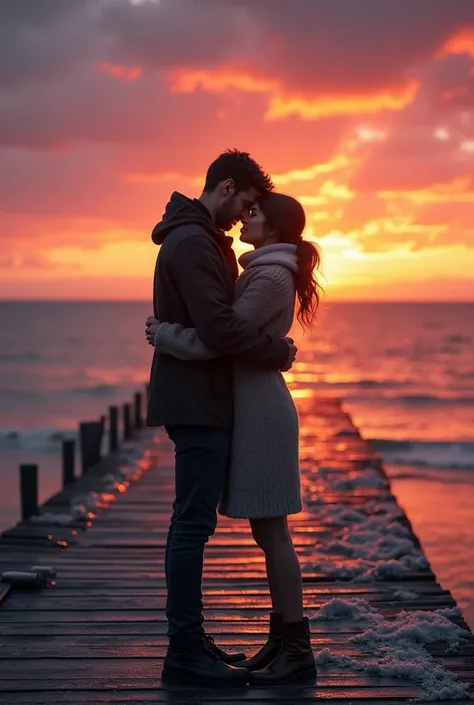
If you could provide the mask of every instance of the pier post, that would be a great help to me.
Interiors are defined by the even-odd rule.
[[[80,436],[81,460],[81,469],[83,475],[100,460],[101,445],[104,423],[104,417],[100,421],[88,422],[81,422],[79,434]]]
[[[64,440],[62,444],[62,468],[63,488],[75,480],[75,440]]]
[[[134,425],[135,429],[139,429],[143,427],[142,410],[142,392],[137,392],[134,396]]]
[[[130,440],[132,437],[131,412],[131,404],[126,402],[123,406],[123,437],[125,441]]]
[[[118,448],[118,406],[111,406],[109,409],[109,450],[111,453],[116,451]]]
[[[38,465],[34,464],[22,464],[20,467],[20,487],[21,509],[21,515],[22,521],[26,521],[32,516],[38,514]]]

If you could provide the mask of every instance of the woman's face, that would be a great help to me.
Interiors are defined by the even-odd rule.
[[[252,245],[256,248],[263,246],[264,244],[268,244],[268,229],[265,217],[257,201],[241,219],[242,225],[240,239],[241,242]]]

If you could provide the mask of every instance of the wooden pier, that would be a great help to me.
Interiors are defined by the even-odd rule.
[[[144,430],[122,450],[109,456],[41,508],[42,513],[68,514],[71,500],[92,491],[100,493],[108,486],[100,509],[65,526],[27,521],[4,533],[0,540],[0,570],[27,570],[37,564],[51,566],[58,572],[54,586],[37,589],[21,589],[0,584],[0,703],[29,705],[125,703],[267,703],[275,701],[283,705],[330,700],[343,704],[371,701],[373,705],[405,702],[424,693],[420,684],[412,679],[372,675],[355,667],[367,657],[365,645],[352,639],[370,626],[370,618],[350,613],[346,618],[326,619],[324,612],[311,622],[315,654],[328,653],[327,660],[319,658],[317,683],[270,688],[210,689],[164,686],[159,678],[166,645],[164,549],[173,491],[173,451],[163,431]],[[313,397],[297,399],[301,421],[301,460],[305,512],[291,518],[294,541],[303,563],[307,614],[312,615],[335,598],[346,601],[360,600],[387,620],[420,610],[426,613],[456,607],[451,594],[440,587],[429,567],[408,567],[395,579],[391,572],[396,563],[387,561],[385,572],[374,569],[374,579],[355,579],[357,562],[352,556],[338,556],[334,543],[341,542],[345,524],[339,521],[343,510],[362,516],[394,520],[419,550],[407,518],[400,513],[379,459],[359,434],[337,400]],[[264,641],[270,606],[262,556],[253,543],[246,521],[220,519],[217,532],[206,549],[204,581],[206,628],[219,645],[252,652]],[[436,664],[459,676],[461,683],[474,683],[474,639],[462,617],[453,611],[451,621],[468,632],[461,648],[451,653],[444,643],[434,642],[425,646]],[[336,663],[342,657],[350,658],[353,667]]]

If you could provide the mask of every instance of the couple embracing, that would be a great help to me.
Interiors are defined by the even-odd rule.
[[[165,562],[169,645],[162,674],[163,680],[208,685],[270,685],[297,680],[315,671],[308,620],[304,615],[301,570],[287,524],[287,516],[301,511],[298,447],[298,415],[281,371],[290,370],[298,350],[287,335],[293,323],[296,298],[299,322],[308,327],[313,322],[319,301],[315,272],[320,262],[317,247],[302,238],[305,222],[304,210],[297,200],[274,191],[269,177],[247,153],[231,150],[220,155],[209,167],[202,195],[194,200],[174,192],[161,222],[153,229],[152,239],[160,247],[154,279],[154,315],[146,321],[146,337],[155,349],[151,373],[147,426],[164,426],[175,447],[175,499],[166,547]],[[217,510],[226,517],[248,518],[254,540],[264,553],[272,605],[267,643],[253,657],[223,651],[203,629],[202,580],[204,546],[216,528]],[[240,276],[231,238],[224,233],[241,220],[241,241],[255,248],[238,259],[243,271]]]

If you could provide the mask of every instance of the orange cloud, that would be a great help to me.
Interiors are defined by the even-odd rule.
[[[322,196],[326,196],[333,199],[346,200],[352,200],[355,196],[354,192],[347,186],[343,184],[339,184],[332,181],[327,181],[322,184],[320,191]]]
[[[449,54],[459,55],[462,54],[468,54],[474,58],[474,30],[467,30],[461,30],[450,37],[438,53],[438,57],[442,58]]]
[[[470,178],[458,178],[448,183],[435,185],[428,189],[422,189],[406,191],[380,191],[379,196],[384,199],[389,200],[402,198],[418,205],[437,203],[455,203],[474,202],[474,191],[470,190]]]
[[[298,114],[302,118],[308,120],[338,115],[352,115],[377,113],[384,110],[399,111],[403,109],[413,102],[418,92],[419,85],[417,81],[411,81],[399,91],[383,91],[375,94],[336,96],[323,96],[311,99],[304,97],[295,97],[280,95],[273,97],[267,114],[268,119],[279,119]]]
[[[128,67],[123,65],[109,63],[104,61],[99,63],[97,66],[98,70],[109,75],[118,80],[126,82],[131,82],[135,81],[142,76],[143,72],[142,68],[138,66],[132,66]]]
[[[321,174],[331,173],[347,167],[350,163],[347,157],[340,155],[335,157],[330,162],[313,165],[305,169],[295,169],[285,173],[276,174],[271,177],[276,185],[282,185],[297,181],[311,181],[317,176]]]
[[[232,90],[269,95],[270,101],[266,115],[267,120],[281,119],[294,115],[308,120],[339,115],[350,115],[381,112],[383,110],[400,111],[414,101],[419,89],[419,82],[412,80],[400,89],[385,90],[374,93],[362,94],[307,96],[289,92],[278,79],[254,76],[249,73],[229,68],[215,70],[189,69],[174,71],[169,74],[172,93],[193,93],[199,90],[212,93],[224,93]]]
[[[280,85],[279,81],[273,79],[259,78],[243,72],[224,70],[201,70],[189,69],[175,71],[170,74],[171,80],[171,89],[173,93],[194,93],[200,88],[205,91],[219,93],[234,89],[256,93],[269,93],[276,92],[280,89]]]

